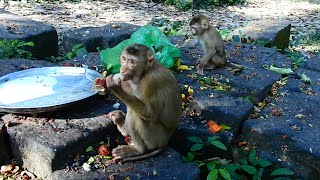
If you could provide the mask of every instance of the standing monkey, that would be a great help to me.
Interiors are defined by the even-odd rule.
[[[204,52],[204,56],[201,59],[197,67],[197,73],[202,74],[203,74],[204,69],[214,69],[216,68],[225,66],[226,62],[226,57],[225,53],[224,44],[221,36],[218,32],[215,27],[214,27],[209,24],[209,19],[205,16],[200,14],[195,16],[191,19],[191,20],[189,24],[193,36],[196,36],[200,43]]]
[[[120,60],[121,67],[119,72],[123,77],[123,81],[115,81],[112,74],[106,78],[106,86],[122,101],[127,105],[127,112],[124,119],[121,120],[121,113],[115,113],[114,119],[120,118],[121,121],[112,121],[115,123],[122,134],[129,134],[132,142],[127,145],[120,145],[112,151],[114,158],[122,162],[138,160],[144,159],[158,154],[167,146],[169,139],[175,130],[177,125],[180,120],[182,109],[182,103],[180,89],[176,80],[172,72],[154,59],[154,55],[151,49],[146,46],[139,44],[133,44],[128,47],[121,53]]]

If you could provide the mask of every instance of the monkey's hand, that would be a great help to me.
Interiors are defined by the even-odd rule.
[[[114,90],[121,88],[121,81],[119,80],[114,80],[113,76],[115,75],[112,74],[110,75],[106,78],[106,85],[109,89]]]
[[[197,69],[197,73],[203,75],[204,75],[204,66],[201,62],[199,65],[198,63]]]

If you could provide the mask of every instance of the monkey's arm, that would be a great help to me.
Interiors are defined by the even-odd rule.
[[[113,88],[111,89],[121,101],[122,101],[131,109],[141,117],[141,118],[146,119],[150,119],[151,115],[151,112],[148,111],[150,111],[147,107],[145,103],[136,97],[128,94],[120,87],[116,88]]]
[[[205,65],[206,65],[211,58],[215,55],[216,51],[215,49],[209,49],[205,55],[201,58],[200,64],[204,66]]]

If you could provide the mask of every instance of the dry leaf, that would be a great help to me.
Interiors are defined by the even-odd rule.
[[[207,123],[209,132],[216,133],[221,131],[222,130],[222,126],[221,126],[214,121],[212,120],[211,120]]]

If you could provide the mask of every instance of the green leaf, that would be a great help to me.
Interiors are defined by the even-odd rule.
[[[226,146],[222,143],[219,141],[213,141],[209,143],[211,144],[218,148],[223,150],[227,150]]]
[[[82,44],[77,44],[72,47],[72,52],[76,52],[76,50],[80,48],[83,44],[81,43]]]
[[[214,162],[211,162],[207,163],[207,168],[212,171],[213,170],[215,169],[216,165]]]
[[[228,164],[225,166],[229,173],[230,172],[234,172],[242,167],[238,164],[232,163],[230,164]]]
[[[206,165],[206,164],[199,160],[195,160],[194,162],[200,169],[200,166]]]
[[[252,164],[255,165],[257,165],[263,168],[267,167],[272,165],[272,163],[266,160],[260,159],[255,160]]]
[[[204,144],[194,144],[190,149],[190,151],[197,151],[201,149],[202,149],[203,145]]]
[[[73,58],[74,54],[71,52],[67,52],[69,53],[66,53],[65,57],[70,60],[71,59]]]
[[[304,72],[301,76],[301,80],[302,80],[306,83],[311,83],[311,79],[305,75],[305,74]]]
[[[88,54],[87,50],[84,48],[80,48],[76,50],[76,56],[78,57],[82,57]]]
[[[190,137],[187,138],[192,142],[197,143],[203,143],[202,139],[198,137],[194,136]]]
[[[86,152],[89,152],[93,150],[93,147],[91,146],[89,146],[86,148]]]
[[[187,162],[188,163],[192,162],[188,157],[184,156],[182,156],[183,161]]]
[[[282,175],[280,176],[293,175],[294,173],[294,172],[288,169],[284,168],[280,168],[276,169],[273,171],[272,172],[270,175],[271,176],[275,176]]]
[[[153,170],[152,172],[153,176],[156,176],[158,174],[156,170]]]
[[[216,140],[220,138],[219,136],[211,136],[213,137],[208,137],[208,141],[209,143]]]
[[[230,126],[223,124],[221,124],[222,128],[222,130],[230,130],[232,128]]]
[[[219,172],[222,177],[227,180],[231,180],[230,173],[225,169],[219,169]]]
[[[100,145],[102,145],[106,143],[104,141],[100,141],[99,144]]]
[[[218,170],[216,169],[212,170],[207,176],[207,180],[217,180],[218,176]]]
[[[290,68],[278,68],[272,65],[271,64],[269,70],[270,70],[279,74],[289,74],[293,72]]]
[[[191,162],[193,160],[195,155],[194,154],[193,152],[188,152],[188,158]]]
[[[107,159],[109,159],[107,160],[112,159],[112,156],[105,156],[102,158]]]
[[[251,149],[248,156],[248,159],[250,163],[253,163],[256,157],[256,150],[255,149]]]
[[[252,167],[254,166],[246,165],[241,165],[241,167],[244,171],[248,173],[248,174],[255,175],[257,174],[257,172],[256,168]]]
[[[257,175],[260,179],[261,178],[263,174],[264,169],[262,168],[260,168]]]
[[[245,159],[240,159],[239,162],[244,165],[248,165],[248,161]]]
[[[89,163],[87,164],[90,164],[94,162],[94,158],[92,157],[90,157],[87,162]]]

